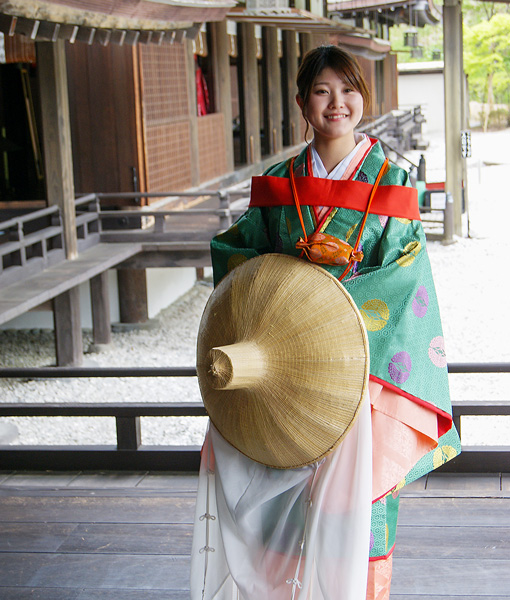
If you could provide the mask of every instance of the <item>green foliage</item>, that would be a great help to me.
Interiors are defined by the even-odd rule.
[[[470,99],[489,104],[487,115],[491,114],[493,104],[510,104],[510,4],[502,2],[488,2],[477,0],[463,0],[464,69],[468,77]],[[411,48],[405,46],[404,34],[410,30],[410,25],[393,26],[390,30],[390,39],[393,51],[397,53],[399,62],[424,62],[436,59],[439,50],[443,59],[443,32],[442,23],[430,25],[418,29],[418,42],[422,50],[422,57],[418,58],[412,57]],[[493,114],[491,120],[501,120],[499,115]]]
[[[504,13],[510,13],[510,7],[508,4],[500,2],[488,2],[477,0],[463,0],[463,5],[462,9],[463,13],[464,28],[473,26],[484,21],[490,20],[494,15]]]
[[[472,99],[491,104],[508,102],[508,89],[510,85],[510,48],[508,44],[508,40],[510,33],[510,13],[499,12],[493,15],[489,20],[481,21],[471,26],[464,27],[464,69],[468,76],[469,85]]]

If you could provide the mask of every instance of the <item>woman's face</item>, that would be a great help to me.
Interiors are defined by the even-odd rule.
[[[330,67],[326,67],[317,77],[313,85],[304,114],[314,131],[315,137],[334,139],[342,138],[346,136],[353,136],[354,129],[361,120],[363,112],[363,100],[362,95],[347,83]],[[302,101],[298,96],[298,102],[303,110]]]

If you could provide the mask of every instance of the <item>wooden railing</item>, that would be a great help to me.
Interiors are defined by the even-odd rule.
[[[165,224],[184,215],[191,217],[215,216],[218,220],[216,229],[205,232],[203,242],[208,243],[214,233],[227,229],[242,211],[232,207],[232,200],[246,196],[246,192],[238,191],[230,192],[222,190],[202,190],[195,192],[186,192],[87,194],[76,199],[76,226],[78,250],[81,251],[101,241],[107,242],[124,241],[126,236],[122,232],[129,231],[138,233],[137,239],[151,241],[161,240],[161,234],[171,241],[174,233],[166,230]],[[64,237],[60,211],[57,206],[51,206],[0,222],[0,283],[6,285],[30,276],[61,261],[65,260]],[[143,198],[208,198],[218,198],[219,206],[208,208],[187,208],[183,210],[152,210],[135,206],[130,210],[101,210],[101,202],[124,200],[140,205]],[[148,220],[152,221],[149,226],[143,226]]]
[[[141,416],[186,417],[206,416],[206,412],[202,402],[176,403],[127,403],[0,403],[0,416],[37,417],[63,416],[70,417],[114,417],[116,421],[117,446],[24,446],[18,445],[0,446],[0,469],[83,470],[108,469],[123,470],[136,469],[197,471],[200,459],[200,448],[196,446],[145,446],[141,444]],[[196,377],[196,367],[134,368],[102,368],[40,367],[36,368],[0,368],[0,378],[140,377]],[[440,468],[450,472],[510,472],[510,446],[463,446],[462,454]],[[510,401],[453,401],[454,422],[462,436],[462,416],[510,415]],[[448,365],[449,374],[482,373],[510,373],[510,363],[452,363]]]
[[[27,275],[44,268],[65,258],[63,243],[63,228],[60,217],[60,212],[57,206],[47,207],[0,223],[0,279],[7,284],[22,268]]]
[[[142,199],[153,198],[165,198],[192,199],[201,198],[209,200],[214,199],[218,200],[218,206],[206,207],[188,207],[181,209],[172,209],[168,210],[145,207],[134,210],[130,209],[100,210],[98,215],[101,222],[101,240],[106,242],[119,241],[126,238],[122,232],[126,230],[140,230],[136,239],[155,240],[163,234],[177,233],[171,230],[173,220],[184,216],[194,218],[213,216],[218,218],[218,225],[202,241],[209,242],[211,237],[217,232],[226,230],[245,209],[234,209],[232,205],[233,200],[248,196],[250,191],[204,190],[198,192],[133,193],[126,194],[122,193],[97,194],[98,201],[106,204],[120,200],[126,200],[140,204]]]
[[[444,208],[425,206],[420,208],[421,219],[425,228],[427,240],[434,241],[441,241],[446,244],[453,243],[453,203],[451,193],[445,194],[445,203]]]
[[[407,150],[413,149],[415,143],[421,136],[421,126],[425,119],[422,113],[421,106],[417,106],[408,110],[394,110],[361,125],[360,130],[372,136],[380,139],[383,144],[385,144],[395,150],[400,156]]]

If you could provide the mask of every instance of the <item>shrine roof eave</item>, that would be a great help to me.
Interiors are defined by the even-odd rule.
[[[236,4],[235,0],[67,0],[0,0],[0,13],[22,19],[66,25],[89,27],[98,29],[131,31],[138,30],[166,30],[185,27],[189,24],[200,22],[222,21],[229,9]]]
[[[237,7],[230,10],[227,14],[227,19],[240,23],[250,23],[262,26],[275,27],[286,30],[294,30],[298,32],[309,32],[334,33],[338,32],[363,33],[375,33],[355,26],[348,23],[344,23],[339,20],[323,17],[302,9],[282,7],[267,7],[255,9],[250,9]]]
[[[204,22],[222,21],[230,8],[235,5],[235,0],[139,0],[134,2],[125,0],[0,0],[0,32],[10,36],[17,34],[22,35],[34,41],[55,41],[62,39],[72,42],[81,41],[89,44],[100,43],[106,46],[110,43],[123,44],[179,42],[186,38],[193,40]]]
[[[346,0],[344,1],[328,2],[328,12],[330,15],[338,15],[344,18],[348,15],[353,16],[357,14],[364,15],[371,13],[377,13],[391,21],[398,23],[409,23],[410,19],[418,26],[422,26],[426,24],[435,24],[441,21],[442,17],[440,7],[436,6],[432,0]]]
[[[389,41],[366,35],[358,35],[339,33],[333,36],[335,43],[344,47],[356,55],[371,60],[382,60],[391,50],[391,46]]]

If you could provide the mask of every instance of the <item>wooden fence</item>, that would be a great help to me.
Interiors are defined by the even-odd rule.
[[[209,229],[197,230],[196,239],[191,240],[187,232],[180,236],[191,243],[199,241],[207,243],[215,233],[227,229],[242,211],[232,206],[232,201],[247,195],[244,191],[202,190],[198,192],[188,192],[87,194],[76,199],[76,230],[79,253],[100,242],[146,241],[154,243],[179,239],[179,231],[171,226],[176,220],[185,216],[198,222],[205,217],[214,217],[215,223]],[[6,286],[34,275],[65,260],[62,222],[59,207],[54,206],[34,211],[0,222],[0,284]],[[140,203],[143,198],[155,198],[211,198],[217,200],[217,205],[206,208],[187,208],[183,210],[154,210],[136,207],[130,210],[102,210],[101,201],[105,202],[125,199]]]
[[[174,403],[158,403],[129,402],[125,403],[0,403],[0,417],[14,416],[45,417],[59,416],[72,417],[113,417],[116,421],[117,446],[24,446],[18,445],[0,446],[0,468],[12,470],[96,470],[100,469],[125,470],[157,470],[194,471],[198,469],[200,458],[200,448],[196,446],[145,446],[141,444],[141,416],[178,417],[190,417],[205,416],[206,412],[202,402]],[[0,378],[17,378],[52,377],[57,378],[92,377],[196,377],[195,367],[165,368],[106,368],[40,367],[36,368],[0,368]],[[510,446],[464,446],[461,455],[443,466],[443,470],[451,472],[510,472]],[[510,401],[453,401],[454,421],[462,437],[462,416],[510,415]],[[479,373],[510,373],[510,363],[453,363],[448,365],[449,373],[454,374]]]

